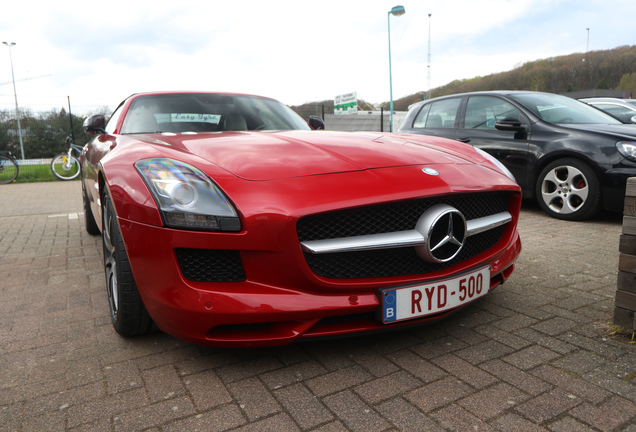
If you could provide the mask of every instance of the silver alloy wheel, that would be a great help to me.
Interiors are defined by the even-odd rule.
[[[116,250],[113,241],[112,232],[113,234],[113,224],[117,223],[113,214],[110,202],[106,202],[103,211],[103,231],[104,267],[106,275],[108,300],[111,312],[111,319],[115,322],[117,318],[119,298],[119,285],[117,275],[117,269]]]
[[[541,198],[548,208],[554,212],[560,214],[570,214],[580,210],[587,200],[589,193],[588,181],[583,173],[578,169],[569,165],[556,166],[543,177],[541,187]]]

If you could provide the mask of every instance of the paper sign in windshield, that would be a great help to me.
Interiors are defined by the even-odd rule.
[[[157,114],[157,121],[160,123],[173,122],[171,123],[182,122],[195,122],[204,123],[219,124],[222,115],[207,114],[195,113],[170,113],[168,114]]]

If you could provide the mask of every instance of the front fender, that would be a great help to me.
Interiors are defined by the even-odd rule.
[[[103,185],[108,189],[118,217],[161,227],[163,223],[160,213],[152,196],[146,185],[134,166],[135,158],[125,157],[127,158],[107,157],[100,162],[100,173],[103,180]]]

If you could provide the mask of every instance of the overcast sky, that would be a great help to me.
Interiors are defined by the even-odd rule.
[[[73,104],[101,104],[113,107],[130,93],[153,90],[203,90],[245,92],[274,97],[289,105],[327,99],[343,93],[358,92],[358,97],[374,103],[389,101],[388,12],[399,3],[407,9],[404,15],[390,18],[394,99],[428,89],[429,13],[431,40],[431,82],[433,89],[456,79],[465,79],[510,70],[528,61],[587,51],[592,51],[636,44],[636,1],[632,0],[337,0],[306,1],[250,0],[210,0],[154,1],[138,0],[94,2],[10,0],[4,3],[0,16],[0,41],[16,42],[11,49],[19,103],[27,106],[35,100],[53,102],[70,96]],[[9,48],[0,44],[0,104],[13,99]]]

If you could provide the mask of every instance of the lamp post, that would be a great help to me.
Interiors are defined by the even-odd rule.
[[[391,56],[391,52],[390,29],[390,15],[398,16],[402,16],[405,12],[405,8],[399,5],[392,8],[388,13],[388,32],[389,54],[389,64],[390,86],[390,132],[393,132],[393,107],[392,84],[392,79]]]
[[[18,132],[19,142],[20,142],[21,158],[23,160],[25,159],[20,121],[19,106],[18,108],[17,94],[16,90],[14,73],[12,61],[11,47],[17,44],[14,42],[9,42],[3,41],[2,43],[9,48],[10,60],[11,69],[15,103]]]
[[[431,15],[433,15],[429,13],[428,16],[429,20],[428,33],[428,53],[427,64],[428,62],[427,69],[427,80],[428,92],[427,99],[431,99],[431,86],[432,88],[431,79]]]

